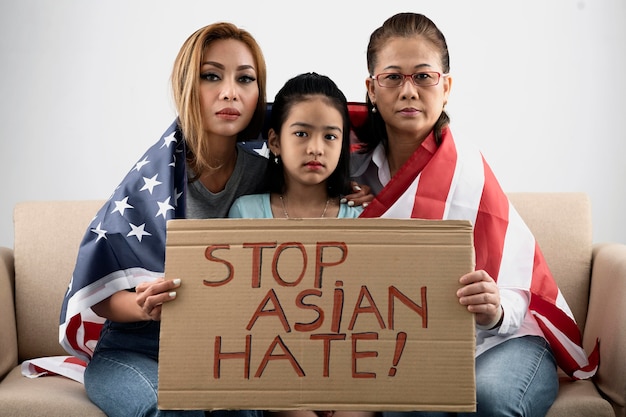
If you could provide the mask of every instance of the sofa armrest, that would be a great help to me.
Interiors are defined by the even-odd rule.
[[[589,353],[593,347],[597,338],[600,342],[600,364],[598,372],[594,378],[598,387],[606,398],[610,400],[618,416],[626,416],[626,355],[626,245],[617,243],[595,244],[593,250],[591,283],[588,312],[584,335],[584,345]]]
[[[14,297],[15,280],[13,250],[5,247],[0,247],[0,351],[0,380],[2,380],[9,371],[17,365],[18,361],[18,351]]]

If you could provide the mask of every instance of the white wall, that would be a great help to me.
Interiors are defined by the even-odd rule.
[[[169,73],[176,54],[185,38],[201,26],[219,20],[229,20],[251,31],[263,47],[268,65],[268,98],[270,102],[283,81],[297,73],[313,70],[333,77],[351,101],[363,101],[366,72],[365,49],[371,32],[393,13],[407,10],[425,13],[441,27],[449,43],[454,84],[449,105],[454,136],[478,143],[506,191],[586,191],[592,198],[595,241],[626,241],[626,168],[625,160],[626,60],[626,3],[622,0],[413,1],[395,2],[377,0],[343,1],[302,1],[114,0],[0,0],[0,101],[0,175],[3,184],[0,202],[0,246],[13,246],[12,209],[17,202],[27,200],[105,199],[148,146],[155,142],[175,116],[169,92]]]

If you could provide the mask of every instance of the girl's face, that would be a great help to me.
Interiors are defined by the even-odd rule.
[[[204,51],[200,71],[199,95],[204,129],[210,136],[217,136],[234,137],[249,124],[254,114],[259,97],[255,60],[250,50],[243,42],[232,39],[213,41]]]
[[[268,141],[271,149],[274,154],[281,157],[283,163],[285,176],[285,184],[288,189],[296,184],[308,186],[324,183],[337,167],[341,153],[343,134],[343,119],[341,113],[329,103],[327,97],[316,95],[291,106],[289,113],[281,128],[280,138],[273,129],[269,131]]]
[[[451,79],[442,75],[437,85],[425,86],[416,86],[408,77],[400,87],[381,87],[377,81],[371,78],[366,80],[369,98],[376,106],[387,127],[387,131],[390,141],[399,137],[405,137],[421,141],[431,132],[447,101],[451,85]],[[396,37],[390,39],[380,50],[378,54],[374,77],[382,73],[401,74],[412,74],[426,72],[438,72],[443,74],[440,54],[437,48],[423,37],[415,36],[410,38]],[[402,75],[391,75],[392,79]]]

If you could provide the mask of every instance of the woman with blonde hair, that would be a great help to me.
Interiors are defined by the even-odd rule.
[[[266,65],[259,45],[249,33],[229,23],[215,23],[199,29],[185,41],[175,61],[171,79],[178,118],[133,167],[92,221],[81,244],[75,269],[62,308],[60,324],[60,341],[67,351],[88,363],[83,377],[88,397],[109,416],[204,416],[204,411],[159,410],[157,406],[159,335],[162,304],[176,299],[176,288],[182,284],[180,279],[164,279],[166,221],[175,218],[225,218],[233,201],[241,195],[263,192],[267,189],[263,181],[268,161],[266,157],[238,145],[242,141],[258,138],[266,110]],[[214,413],[242,417],[261,417],[261,411],[222,411]]]

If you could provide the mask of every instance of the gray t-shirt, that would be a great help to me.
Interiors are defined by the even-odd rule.
[[[243,195],[263,193],[268,191],[266,184],[266,172],[269,160],[265,157],[238,145],[238,152],[236,164],[233,172],[224,189],[217,193],[212,193],[199,181],[195,181],[187,185],[186,204],[186,218],[194,219],[211,218],[224,218],[228,216],[228,212],[234,200]]]

